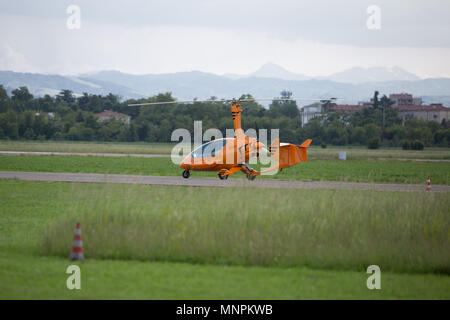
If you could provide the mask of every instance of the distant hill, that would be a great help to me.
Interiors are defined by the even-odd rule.
[[[377,81],[358,83],[345,83],[326,79],[290,80],[275,78],[250,76],[234,79],[224,76],[195,71],[166,74],[133,75],[116,71],[104,71],[74,76],[48,75],[43,74],[17,73],[9,71],[0,71],[0,82],[9,91],[20,86],[27,86],[33,94],[40,96],[47,93],[53,95],[62,89],[68,89],[79,95],[85,92],[96,94],[105,94],[112,93],[120,95],[125,99],[130,98],[148,97],[163,92],[170,92],[178,99],[191,99],[195,98],[204,99],[214,96],[221,98],[227,98],[238,97],[242,94],[249,93],[256,97],[263,98],[270,98],[278,96],[281,91],[286,89],[292,91],[295,97],[308,98],[323,98],[336,97],[343,98],[345,103],[356,103],[362,100],[366,100],[373,96],[373,92],[377,90],[382,94],[405,92],[411,93],[416,96],[422,96],[427,97],[425,101],[442,102],[446,105],[450,106],[450,78],[441,78],[417,80],[403,80]]]
[[[254,72],[247,75],[227,74],[223,75],[231,79],[236,79],[254,77],[269,78],[273,78],[287,80],[307,80],[312,78],[302,74],[297,74],[289,71],[285,69],[280,66],[273,63],[266,63]]]
[[[129,88],[113,82],[99,80],[99,79],[71,76],[53,75],[29,73],[20,73],[9,71],[0,71],[0,82],[7,90],[10,95],[12,90],[21,86],[27,86],[30,91],[37,96],[42,96],[46,94],[53,95],[57,94],[62,89],[70,89],[76,94],[81,94],[84,92],[106,95],[111,92],[127,98],[137,98],[142,97],[142,95]]]
[[[390,81],[411,81],[420,80],[419,77],[401,68],[397,67],[388,68],[384,67],[376,67],[366,68],[357,67],[348,69],[341,72],[335,73],[325,78],[328,80],[339,82],[348,83],[381,82]]]
[[[359,84],[367,82],[404,81],[411,81],[420,80],[420,77],[399,67],[372,67],[368,68],[356,67],[345,70],[341,72],[334,73],[328,76],[308,76],[301,74],[291,72],[278,65],[271,63],[267,63],[254,72],[246,75],[230,74],[224,74],[225,77],[232,79],[237,79],[253,77],[274,78],[286,80],[308,80],[312,79],[321,80],[328,80],[336,82]]]

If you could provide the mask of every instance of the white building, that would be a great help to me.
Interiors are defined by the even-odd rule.
[[[315,103],[310,105],[302,107],[300,111],[302,122],[302,126],[303,126],[308,123],[308,121],[317,116],[321,115],[322,111],[322,105],[319,103]]]

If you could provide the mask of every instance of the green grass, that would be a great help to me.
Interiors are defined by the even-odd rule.
[[[137,209],[149,208],[151,215],[167,208],[167,215],[174,215],[172,208],[183,208],[182,198],[189,196],[202,199],[206,188],[176,188],[136,186],[111,186],[107,188],[97,185],[32,182],[0,180],[0,299],[29,298],[36,299],[339,299],[450,299],[450,279],[448,275],[387,272],[382,265],[381,290],[367,290],[366,285],[367,275],[364,268],[353,271],[317,269],[306,267],[271,267],[181,263],[127,260],[97,259],[93,257],[93,247],[88,235],[90,227],[86,222],[82,222],[86,261],[80,264],[82,289],[71,291],[65,288],[67,276],[65,269],[71,264],[68,260],[75,221],[71,220],[64,251],[60,256],[41,255],[45,231],[56,223],[72,219],[77,210],[85,209],[97,198],[107,209],[117,210],[109,206],[119,202],[129,195],[137,194],[127,201],[125,207],[134,209],[133,200],[138,200]],[[267,211],[274,200],[277,204],[289,198],[288,207],[298,203],[297,196],[280,194],[280,200],[276,201],[275,195],[264,200],[260,205],[266,205]],[[218,211],[225,198],[238,192],[230,190],[217,193],[214,198],[220,202],[207,209]],[[328,191],[321,195],[322,201],[316,202],[318,210],[334,193],[334,198],[349,193]],[[200,217],[210,221],[201,200],[196,207]],[[234,208],[248,209],[250,205],[243,201],[231,203]],[[436,195],[430,195],[437,198],[448,213],[448,201]],[[108,241],[127,230],[120,226]],[[369,198],[377,194],[370,192],[358,192]],[[411,200],[406,194],[398,193],[401,200]],[[258,225],[247,219],[248,228]],[[193,200],[187,204],[190,212],[194,204]],[[411,213],[411,208],[417,203],[413,201],[406,212]],[[369,210],[374,203],[369,201],[365,209]],[[252,212],[242,211],[247,217]],[[430,206],[433,198],[426,202]],[[429,221],[427,217],[423,217],[424,222]]]
[[[209,264],[277,266],[286,267],[310,267],[318,269],[360,270],[371,264],[378,264],[385,270],[403,272],[441,272],[450,274],[450,217],[447,213],[450,206],[450,200],[446,194],[365,192],[360,191],[298,190],[264,190],[241,188],[222,190],[213,188],[159,187],[150,189],[144,186],[95,185],[80,189],[76,184],[69,198],[65,197],[60,201],[64,204],[61,217],[52,221],[45,230],[41,250],[42,254],[66,257],[74,222],[79,221],[85,226],[86,251],[94,258],[127,260],[187,262]]]
[[[57,152],[88,153],[112,153],[157,154],[170,154],[172,149],[177,144],[173,143],[117,142],[75,142],[65,141],[61,142],[53,141],[47,141],[43,142],[37,141],[12,141],[0,140],[0,150],[5,151]],[[325,149],[315,146],[308,148],[308,155],[310,159],[321,160],[334,160],[338,158],[339,151],[346,151],[348,160],[412,159],[425,159],[446,160],[450,160],[450,148],[427,148],[423,151],[403,150],[400,148],[387,148],[375,150],[368,150],[367,148],[359,146],[330,146]]]
[[[41,142],[37,141],[10,141],[0,140],[0,151],[18,151],[41,152],[60,152],[83,153],[109,153],[132,154],[170,154],[175,143],[155,143],[135,142],[131,143],[125,142],[74,142],[66,141],[62,142],[50,141]]]
[[[323,160],[334,160],[338,159],[339,151],[346,151],[347,155],[347,160],[368,160],[372,161],[377,160],[399,160],[403,159],[416,160],[426,159],[437,160],[450,160],[450,148],[427,148],[423,151],[403,150],[400,148],[385,148],[373,150],[370,150],[364,147],[358,146],[330,146],[326,148],[322,148],[315,146],[313,146],[308,149],[308,156],[310,159]]]
[[[427,176],[430,176],[433,184],[450,184],[450,165],[444,162],[388,161],[339,161],[311,160],[286,169],[273,176],[262,176],[257,179],[264,178],[287,179],[309,181],[343,181],[366,182],[409,183],[424,184]],[[70,172],[150,175],[173,176],[181,176],[182,170],[176,165],[172,163],[170,158],[97,157],[65,156],[4,156],[0,157],[0,171],[7,171]],[[217,177],[215,172],[192,172],[193,177]],[[238,172],[231,178],[245,178],[245,175]]]
[[[81,269],[81,290],[69,290],[65,287],[67,276],[65,269],[73,263],[66,259],[5,252],[0,252],[0,299],[450,299],[449,289],[450,281],[448,276],[427,274],[401,274],[382,271],[381,290],[367,290],[366,281],[368,276],[365,272],[345,271],[314,270],[306,268],[273,268],[207,265],[198,265],[183,263],[148,262],[90,259],[83,263],[77,263]]]

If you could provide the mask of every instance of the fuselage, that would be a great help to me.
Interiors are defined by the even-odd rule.
[[[258,157],[259,150],[265,146],[254,138],[243,135],[235,138],[228,138],[213,140],[202,145],[193,151],[181,162],[180,167],[186,170],[203,171],[218,171],[222,169],[229,169],[248,161],[252,158]]]

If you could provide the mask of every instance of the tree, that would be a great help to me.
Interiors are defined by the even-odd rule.
[[[368,142],[368,148],[371,149],[378,149],[380,144],[380,141],[378,137],[375,137],[371,138]]]
[[[21,87],[12,91],[12,105],[14,110],[18,112],[21,112],[27,109],[27,106],[31,107],[30,103],[33,99],[33,95],[29,92],[27,87]]]
[[[55,110],[55,100],[49,95],[47,94],[43,97],[38,99],[39,110],[43,111],[44,112],[54,112]]]
[[[78,111],[76,118],[76,122],[83,122],[84,120],[83,113],[80,111]]]
[[[203,103],[158,105],[150,107],[128,107],[128,103],[175,101],[169,92],[142,99],[121,102],[119,95],[109,94],[105,96],[85,93],[76,99],[70,90],[62,90],[56,99],[48,95],[35,99],[25,87],[17,88],[11,98],[0,84],[0,138],[13,139],[21,138],[89,140],[118,141],[169,141],[172,130],[176,128],[185,128],[193,134],[193,120],[203,120],[203,128],[219,128],[225,136],[226,130],[234,127],[230,114],[229,104],[216,101],[208,101]],[[407,141],[409,145],[419,140],[426,146],[432,145],[444,147],[450,145],[450,132],[447,121],[440,123],[415,119],[408,120],[403,124],[395,109],[391,107],[392,102],[384,95],[380,100],[376,92],[374,105],[378,104],[378,108],[366,108],[359,112],[350,113],[342,112],[328,112],[319,117],[312,119],[302,127],[299,111],[294,101],[273,101],[268,110],[255,101],[242,102],[244,116],[242,125],[244,130],[257,127],[267,129],[280,129],[280,140],[298,144],[308,138],[312,139],[315,145],[325,144],[344,145],[348,143],[367,146],[369,141],[383,136],[385,146],[401,146],[403,141]],[[94,112],[102,111],[106,108],[132,115],[130,125],[115,120],[101,124]],[[292,93],[286,90],[279,95],[284,98],[290,98]],[[241,99],[252,99],[251,94],[242,94]],[[332,101],[322,101],[323,105]],[[53,112],[48,116],[46,112]]]
[[[33,95],[29,92],[28,88],[24,86],[22,86],[12,91],[12,100],[17,101],[23,102],[27,102],[33,99]]]
[[[59,94],[56,97],[57,100],[62,100],[66,102],[69,105],[75,102],[75,96],[74,96],[72,91],[71,90],[63,89],[65,90],[61,90]]]
[[[365,144],[366,140],[365,134],[366,132],[364,128],[362,127],[355,127],[351,132],[350,138],[350,142],[354,144],[363,145]]]
[[[71,127],[68,132],[67,134],[67,138],[71,140],[79,140],[79,130],[75,127]]]
[[[79,129],[78,135],[80,139],[81,140],[86,141],[90,141],[94,139],[95,135],[95,134],[94,130],[90,128],[83,127]]]
[[[34,132],[32,128],[27,128],[23,135],[24,138],[30,140],[30,139],[34,139],[35,137],[35,136]]]
[[[28,110],[20,114],[19,120],[19,135],[21,136],[25,136],[25,132],[29,129],[32,129],[34,124],[35,116],[34,112]]]
[[[18,139],[19,137],[19,131],[17,119],[17,115],[13,110],[9,109],[5,114],[1,114],[0,121],[0,126],[1,126],[6,137],[10,138],[11,139]]]
[[[3,86],[4,85],[0,85],[0,113],[2,113],[6,112],[9,106],[9,97],[6,90]]]
[[[394,101],[391,101],[386,95],[382,95],[384,96],[381,98],[379,105],[380,103],[382,110],[382,127],[381,138],[381,142],[383,142],[385,126],[385,111],[387,108],[391,108],[391,107],[394,103]]]
[[[380,128],[373,123],[371,123],[364,126],[366,142],[367,143],[375,138],[379,138],[380,136],[380,132],[381,132]]]
[[[273,100],[270,106],[269,107],[269,114],[273,117],[286,116],[284,117],[294,118],[299,116],[300,114],[296,101],[292,100],[281,101],[277,100]],[[282,99],[290,99],[292,95],[292,92],[284,90],[280,94]]]
[[[374,95],[373,101],[372,105],[374,109],[378,109],[379,105],[379,102],[378,97],[379,93],[380,92],[376,91],[375,90]]]
[[[266,109],[261,105],[255,101],[248,101],[242,103],[243,109],[243,114],[246,118],[248,116],[255,117],[263,117],[265,113]],[[250,94],[243,94],[245,95],[241,95],[240,99],[253,99],[253,96]]]

